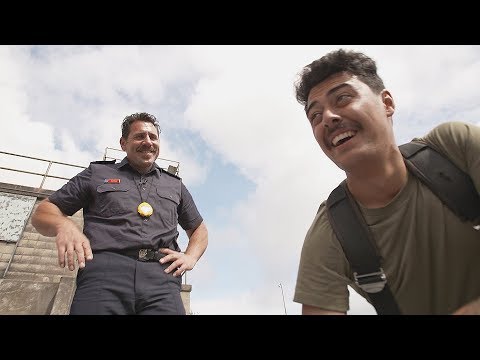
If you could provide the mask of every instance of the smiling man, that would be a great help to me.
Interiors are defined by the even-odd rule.
[[[395,111],[395,102],[378,75],[375,61],[362,53],[338,49],[304,67],[296,84],[296,100],[303,105],[315,138],[322,150],[346,175],[346,186],[367,225],[380,259],[390,289],[402,314],[480,314],[480,260],[480,232],[473,227],[474,222],[462,221],[433,194],[431,190],[408,171],[395,139],[392,118]],[[325,202],[323,202],[305,238],[301,254],[294,300],[302,305],[302,314],[346,314],[349,308],[349,285],[370,302],[365,290],[357,284],[343,249],[330,223]],[[472,124],[449,122],[436,127],[423,138],[417,139],[447,157],[459,168],[469,175],[478,194],[480,187],[480,128]]]
[[[181,274],[193,268],[206,249],[208,241],[207,229],[192,197],[180,178],[160,168],[155,162],[159,154],[160,143],[159,139],[160,127],[155,117],[147,113],[136,113],[126,117],[122,124],[121,148],[126,152],[126,157],[118,164],[113,161],[92,162],[89,167],[71,179],[60,189],[40,203],[32,217],[32,223],[42,235],[56,237],[59,264],[62,268],[67,263],[70,270],[75,270],[75,257],[78,261],[77,287],[70,311],[73,315],[89,314],[94,315],[171,314],[186,314],[181,298]],[[182,252],[177,243],[178,234],[178,223],[186,232],[189,239],[186,250]],[[68,217],[83,208],[84,221],[83,233]]]

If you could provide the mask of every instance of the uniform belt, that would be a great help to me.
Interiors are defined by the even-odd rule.
[[[133,258],[136,260],[144,262],[153,261],[159,261],[160,259],[166,255],[158,251],[151,249],[132,249],[130,250],[125,250],[117,251],[117,253]]]

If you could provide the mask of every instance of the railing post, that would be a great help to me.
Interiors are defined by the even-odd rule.
[[[47,176],[48,176],[48,173],[52,164],[52,161],[49,161],[49,162],[46,172],[43,176],[43,178],[41,183],[39,189],[43,189],[42,188]]]

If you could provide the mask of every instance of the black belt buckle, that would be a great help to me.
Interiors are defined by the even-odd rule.
[[[140,249],[138,253],[138,260],[141,261],[145,262],[153,260],[155,260],[155,251],[151,249]]]

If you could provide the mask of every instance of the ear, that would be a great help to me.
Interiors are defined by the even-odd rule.
[[[390,93],[389,91],[384,89],[381,94],[382,98],[382,101],[384,105],[386,113],[388,117],[392,117],[395,111],[395,103],[393,97]]]
[[[120,144],[123,151],[126,151],[126,141],[122,136],[120,139]]]

